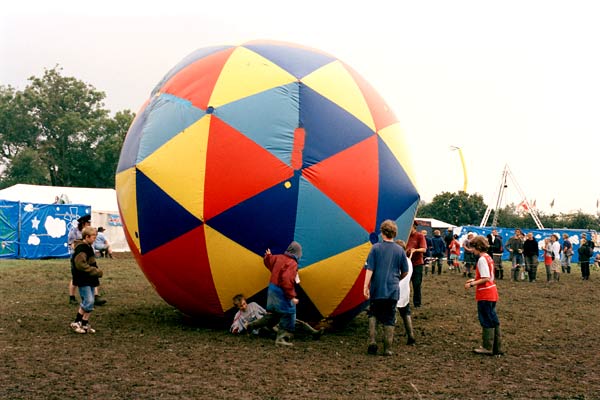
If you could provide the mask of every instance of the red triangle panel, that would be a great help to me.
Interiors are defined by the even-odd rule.
[[[208,142],[205,181],[204,217],[205,221],[276,184],[292,177],[293,169],[266,150],[216,117],[212,116]]]
[[[363,268],[351,289],[346,296],[334,311],[332,312],[331,317],[335,317],[353,309],[358,306],[365,301],[363,289],[363,285],[365,277],[366,270]]]
[[[366,80],[350,67],[344,63],[344,66],[349,72],[361,90],[371,112],[377,132],[382,129],[397,122],[397,119],[392,110],[388,106],[383,99]]]
[[[203,110],[207,109],[210,97],[224,65],[235,48],[234,47],[213,54],[196,61],[183,69],[173,76],[160,90],[163,93],[168,93],[184,99],[190,100],[193,105]]]
[[[368,232],[373,232],[375,228],[378,202],[378,147],[377,136],[373,136],[304,170],[302,175],[337,204]]]

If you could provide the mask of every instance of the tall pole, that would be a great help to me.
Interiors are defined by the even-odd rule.
[[[456,146],[451,146],[452,151],[453,150],[457,150],[461,161],[463,172],[463,190],[466,194],[467,188],[468,180],[466,166],[463,154],[461,148]]]

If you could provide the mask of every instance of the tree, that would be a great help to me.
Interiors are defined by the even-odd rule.
[[[459,191],[456,193],[444,192],[435,196],[431,202],[422,207],[418,211],[418,216],[425,218],[435,218],[458,226],[469,225],[479,225],[488,206],[484,203],[483,198],[480,194],[474,194],[470,195],[463,191]]]
[[[21,93],[9,87],[0,87],[0,136],[1,162],[4,167],[0,184],[6,186],[15,183],[37,183],[57,186],[114,187],[114,176],[122,142],[134,116],[129,110],[118,112],[112,119],[102,102],[106,95],[92,86],[74,78],[61,76],[61,68],[57,67],[45,71],[43,77],[29,77],[30,84]],[[27,159],[36,158],[29,175],[22,167]],[[26,154],[19,154],[27,149]]]

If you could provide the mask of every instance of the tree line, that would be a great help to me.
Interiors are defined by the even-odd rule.
[[[46,69],[41,77],[29,77],[27,86],[21,91],[9,86],[0,86],[0,189],[18,183],[43,185],[108,188],[114,187],[114,178],[122,144],[128,129],[135,116],[130,110],[117,111],[112,117],[104,105],[105,93],[97,90],[92,86],[73,77],[62,76],[62,68],[56,66],[51,69]]]
[[[444,192],[435,196],[430,203],[421,201],[416,217],[438,219],[457,226],[479,226],[488,207],[480,194],[469,194],[463,191],[459,191],[455,193]],[[578,211],[574,213],[546,214],[542,212],[538,213],[539,218],[545,228],[589,229],[600,231],[600,219],[598,215],[591,215]],[[525,229],[536,229],[537,227],[532,217],[527,213],[519,212],[516,204],[508,204],[503,208],[493,211],[489,217],[487,226],[490,226],[496,212],[498,213],[497,220],[497,227],[517,227]]]

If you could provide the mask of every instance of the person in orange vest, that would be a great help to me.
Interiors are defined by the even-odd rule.
[[[496,304],[498,300],[498,293],[495,280],[494,262],[487,252],[489,245],[488,240],[482,236],[476,236],[471,242],[471,246],[475,255],[479,257],[477,262],[475,279],[471,279],[467,280],[464,286],[467,290],[472,287],[476,288],[475,296],[477,303],[478,315],[479,321],[482,327],[482,346],[473,350],[476,354],[499,355],[503,354],[501,343],[501,338],[500,323],[496,311]]]

